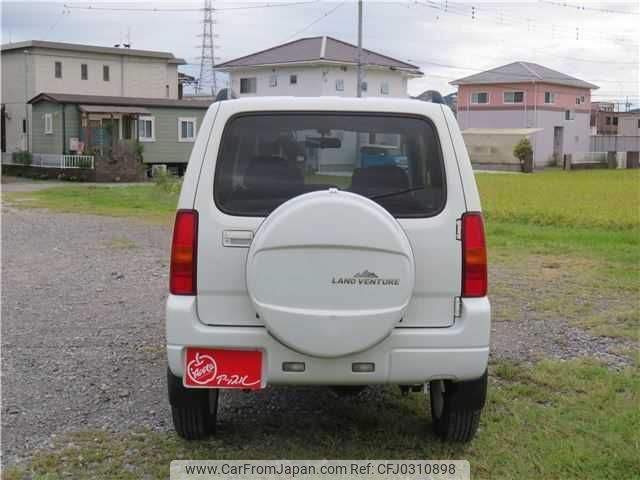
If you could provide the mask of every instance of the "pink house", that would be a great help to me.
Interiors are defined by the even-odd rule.
[[[561,162],[564,154],[576,154],[590,151],[590,125],[591,91],[598,86],[537,64],[526,62],[515,62],[510,64],[456,80],[450,83],[458,86],[458,101],[457,119],[462,130],[470,128],[541,128],[532,137],[535,165],[541,167],[556,161]]]

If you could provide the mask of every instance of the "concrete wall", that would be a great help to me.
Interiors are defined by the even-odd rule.
[[[589,124],[590,114],[586,112],[575,113],[574,120],[565,120],[565,111],[541,110],[477,110],[458,110],[457,118],[461,129],[474,128],[543,128],[543,131],[533,134],[531,140],[534,150],[534,163],[538,166],[544,166],[551,162],[553,157],[554,127],[563,127],[563,142],[562,154],[572,154],[590,151],[590,129]]]
[[[324,65],[310,66],[267,68],[254,68],[242,70],[234,70],[230,72],[231,87],[239,96],[346,96],[351,97],[356,96],[357,74],[355,67],[344,67]],[[363,96],[371,96],[408,97],[407,86],[408,79],[406,75],[397,71],[366,68],[362,80],[367,83],[367,91],[363,92]],[[256,93],[250,94],[240,94],[240,78],[257,78],[257,86]],[[385,82],[389,83],[389,94],[385,95],[381,93],[381,85]],[[340,91],[336,90],[336,80],[344,80],[344,90]],[[274,74],[277,78],[277,86],[271,86],[269,80]],[[289,77],[293,74],[297,75],[297,84],[291,84]]]

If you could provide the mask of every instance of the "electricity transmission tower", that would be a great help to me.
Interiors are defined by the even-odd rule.
[[[204,0],[203,17],[203,28],[200,36],[202,41],[200,47],[200,68],[197,86],[196,87],[196,93],[200,93],[205,87],[210,86],[212,95],[215,96],[217,92],[217,81],[216,74],[214,69],[216,60],[214,39],[219,36],[214,35],[214,25],[217,21],[213,18],[214,10],[213,5],[213,0]]]

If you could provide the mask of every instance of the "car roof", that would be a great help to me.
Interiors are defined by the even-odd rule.
[[[430,116],[442,114],[442,105],[406,98],[385,98],[375,97],[365,98],[324,96],[314,97],[273,96],[271,97],[249,97],[227,100],[220,102],[220,110],[232,113],[238,113],[256,111],[308,111],[349,112],[371,112],[417,114]]]

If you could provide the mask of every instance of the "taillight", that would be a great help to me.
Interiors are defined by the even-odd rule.
[[[463,261],[462,280],[462,297],[482,297],[486,296],[488,287],[487,274],[487,259],[483,220],[481,213],[475,212],[465,213],[462,217],[462,257]]]
[[[194,210],[179,210],[176,215],[171,253],[170,276],[170,293],[177,295],[196,295],[196,290],[197,238],[198,220],[198,213]]]

